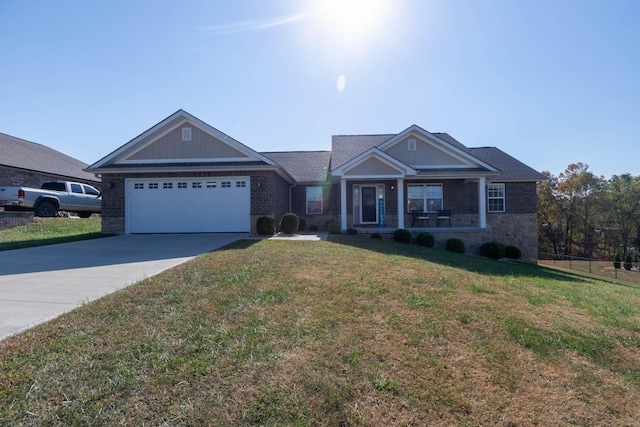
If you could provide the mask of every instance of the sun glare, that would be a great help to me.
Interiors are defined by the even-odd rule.
[[[319,14],[326,32],[332,37],[344,45],[353,45],[360,47],[374,40],[384,26],[385,20],[391,11],[391,0],[322,0],[319,5]]]

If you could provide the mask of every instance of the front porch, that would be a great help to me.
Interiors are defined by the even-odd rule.
[[[487,228],[486,179],[481,177],[460,179],[454,178],[436,180],[424,178],[409,181],[402,178],[392,179],[364,179],[352,180],[344,178],[340,179],[340,196],[341,230],[345,232],[347,228],[365,228],[376,227],[393,229],[398,228],[415,229],[420,228],[437,230],[444,229],[469,230],[469,229],[482,230]],[[414,217],[414,212],[423,212],[424,219]],[[447,219],[440,219],[441,212]],[[437,190],[437,194],[431,194],[431,190]],[[422,191],[419,196],[415,190]],[[423,224],[427,227],[415,227]]]

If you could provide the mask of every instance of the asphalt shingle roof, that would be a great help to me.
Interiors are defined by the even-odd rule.
[[[282,166],[294,179],[298,183],[309,183],[322,182],[327,180],[331,161],[331,151],[297,151],[295,152],[273,152],[259,153]]]
[[[468,148],[469,152],[477,158],[499,170],[502,173],[494,180],[507,181],[543,181],[547,179],[545,176],[499,149],[495,147],[480,147],[478,148]]]
[[[332,136],[332,151],[333,155],[331,168],[334,170],[351,160],[357,156],[372,148],[380,145],[396,135],[392,134],[385,134],[383,135],[336,135]]]
[[[84,171],[88,164],[66,155],[60,152],[40,144],[17,138],[0,132],[0,165],[20,169],[55,175],[72,179],[78,179],[89,181],[99,182],[95,175]]]

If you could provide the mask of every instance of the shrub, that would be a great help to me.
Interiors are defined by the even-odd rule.
[[[620,253],[616,252],[614,256],[614,268],[619,269],[621,266],[621,257]]]
[[[446,245],[446,249],[449,251],[460,253],[465,253],[465,245],[463,240],[456,238],[450,238],[452,239],[448,239]]]
[[[632,266],[633,259],[631,253],[629,252],[628,251],[625,257],[624,266],[624,268],[627,270],[631,270]]]
[[[411,233],[409,230],[403,229],[396,229],[394,232],[394,241],[405,243],[410,243],[411,241]]]
[[[510,245],[505,247],[504,256],[506,258],[515,260],[520,258],[522,255],[521,251],[518,247]]]
[[[505,249],[504,245],[496,241],[489,241],[491,242],[486,242],[482,244],[479,250],[480,255],[493,259],[498,259],[502,258],[505,254]]]
[[[347,234],[350,235],[356,235],[358,234],[358,230],[354,228],[347,228]]]
[[[294,234],[298,229],[299,225],[299,221],[298,216],[294,213],[289,212],[284,214],[280,222],[280,231],[286,234]]]
[[[306,228],[306,222],[304,218],[299,218],[298,232],[299,231],[304,231]]]
[[[256,228],[257,233],[260,235],[271,235],[275,234],[276,229],[275,224],[275,220],[270,217],[263,216],[263,217],[258,218]]]
[[[382,236],[381,234],[376,232],[377,233],[372,233],[370,237],[370,238],[375,239],[382,240]]]
[[[417,244],[421,246],[432,247],[435,245],[435,237],[431,234],[427,232],[421,232],[417,234],[416,240]]]
[[[329,221],[328,224],[327,228],[329,234],[340,234],[341,230],[340,224],[339,224],[335,221]]]

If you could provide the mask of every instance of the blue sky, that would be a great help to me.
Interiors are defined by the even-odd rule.
[[[332,135],[397,133],[414,124],[432,132],[447,132],[469,147],[496,146],[539,171],[548,170],[556,176],[571,163],[584,162],[595,175],[640,174],[640,43],[640,1],[508,0],[370,0],[367,6],[353,0],[134,1],[40,1],[4,0],[0,2],[0,132],[43,144],[91,164],[181,108],[257,151],[329,150]]]

